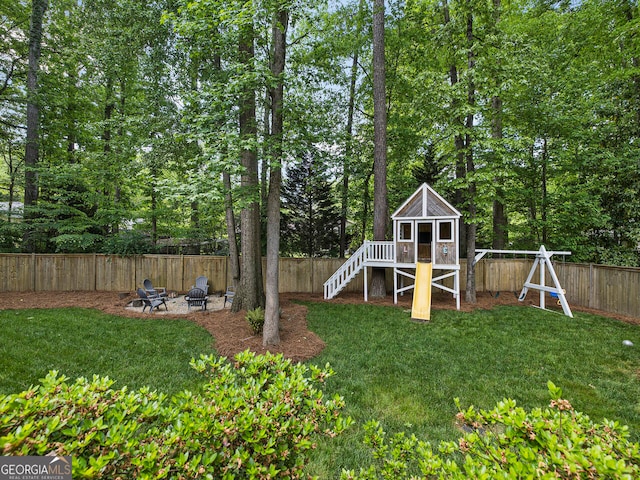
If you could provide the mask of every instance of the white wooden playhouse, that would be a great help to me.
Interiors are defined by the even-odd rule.
[[[458,309],[460,306],[459,222],[461,214],[425,182],[395,211],[391,217],[393,224],[393,241],[367,241],[324,283],[324,298],[330,299],[336,296],[362,270],[364,274],[364,300],[368,300],[368,290],[367,267],[377,267],[392,268],[394,273],[394,302],[397,302],[398,295],[414,287],[416,263],[421,262],[430,262],[434,271],[439,273],[430,281],[432,286],[453,294]],[[445,286],[442,281],[453,276],[453,287]]]

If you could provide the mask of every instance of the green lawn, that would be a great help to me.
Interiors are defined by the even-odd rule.
[[[356,422],[345,435],[320,443],[308,466],[308,473],[335,479],[343,467],[356,468],[370,463],[369,453],[362,444],[362,425],[369,419],[379,419],[387,432],[406,431],[434,443],[460,435],[453,423],[456,411],[453,399],[459,396],[463,406],[489,408],[505,397],[515,398],[521,406],[529,408],[548,405],[547,380],[553,381],[577,409],[599,421],[606,417],[631,426],[634,440],[640,439],[640,327],[596,316],[577,313],[575,319],[529,307],[502,307],[470,314],[454,311],[434,311],[430,323],[411,322],[409,313],[397,307],[309,303],[309,326],[325,340],[328,348],[312,362],[322,366],[328,361],[337,373],[327,383],[327,394],[338,393],[346,398],[347,412]],[[199,388],[200,378],[188,365],[190,358],[214,351],[212,336],[190,321],[122,318],[84,309],[0,310],[0,393],[18,392],[35,383],[53,368],[69,377],[106,375],[116,380],[116,386],[135,388],[147,385],[167,393]],[[622,340],[629,339],[637,346],[623,347]]]
[[[95,310],[74,308],[57,309],[9,310],[0,311],[0,393],[16,393],[36,384],[51,370],[56,370],[72,379],[82,376],[90,378],[95,374],[109,377],[116,381],[115,388],[126,386],[135,389],[146,385],[167,393],[174,393],[186,388],[197,389],[202,379],[189,365],[190,359],[204,353],[212,353],[214,341],[210,334],[190,321],[185,320],[125,318],[102,313]]]
[[[378,419],[387,431],[406,431],[437,444],[440,440],[457,438],[459,434],[454,425],[456,410],[453,399],[459,397],[463,406],[474,405],[480,408],[489,408],[505,397],[510,397],[526,408],[549,405],[547,380],[553,381],[576,408],[590,415],[594,420],[617,419],[631,427],[634,440],[640,438],[640,327],[596,316],[579,314],[573,319],[558,314],[529,307],[501,307],[471,314],[454,311],[434,311],[431,323],[417,323],[410,320],[410,314],[400,308],[365,305],[309,304],[309,326],[327,342],[327,349],[312,362],[322,365],[328,361],[338,374],[329,381],[327,393],[340,393],[346,398],[347,412],[357,421],[349,433],[331,442],[322,442],[309,467],[310,472],[324,478],[335,478],[343,467],[356,468],[369,462],[368,452],[362,445],[362,426],[367,420]],[[635,347],[622,346],[623,339],[631,339]]]

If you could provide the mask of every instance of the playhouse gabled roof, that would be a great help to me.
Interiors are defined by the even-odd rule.
[[[445,217],[454,217],[458,218],[462,215],[456,209],[426,183],[423,183],[391,216],[392,220],[400,218],[422,218]]]

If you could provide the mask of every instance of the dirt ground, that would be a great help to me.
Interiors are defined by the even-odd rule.
[[[262,339],[260,335],[254,335],[244,317],[244,312],[232,313],[229,308],[204,311],[192,310],[184,314],[172,314],[170,306],[168,314],[156,313],[142,313],[141,308],[133,309],[126,307],[138,296],[133,292],[0,292],[0,310],[10,309],[71,307],[94,308],[110,314],[129,317],[150,319],[155,318],[170,318],[189,319],[209,331],[215,339],[215,348],[222,355],[230,357],[239,352],[248,349],[261,354],[268,350],[274,353],[282,353],[285,357],[300,361],[312,358],[320,353],[325,345],[321,338],[307,328],[307,308],[294,300],[321,302],[325,301],[321,294],[282,294],[280,298],[282,313],[280,328],[281,345],[267,348],[262,346]],[[487,292],[477,294],[477,304],[471,305],[461,301],[461,310],[488,309],[501,305],[532,305],[533,301],[528,298],[538,297],[531,294],[523,303],[518,302],[516,294],[512,292],[501,292],[497,295]],[[455,309],[455,302],[450,294],[433,293],[432,302],[432,310]],[[362,294],[343,294],[328,302],[336,304],[357,303],[364,303]],[[640,325],[640,319],[618,316],[571,306],[573,311],[585,311]],[[393,306],[393,295],[389,295],[384,299],[369,299],[369,304]],[[411,294],[399,298],[398,308],[411,309]]]

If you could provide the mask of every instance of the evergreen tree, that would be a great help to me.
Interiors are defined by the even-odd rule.
[[[340,240],[340,214],[339,209],[332,194],[332,187],[325,169],[314,153],[307,152],[300,163],[288,169],[282,192],[282,200],[283,210],[281,222],[281,253],[291,255],[304,255],[308,257],[337,256],[339,250]]]
[[[439,177],[441,172],[441,169],[436,158],[434,145],[430,143],[426,147],[419,160],[411,165],[411,174],[417,185],[424,183],[431,185],[435,184]]]

